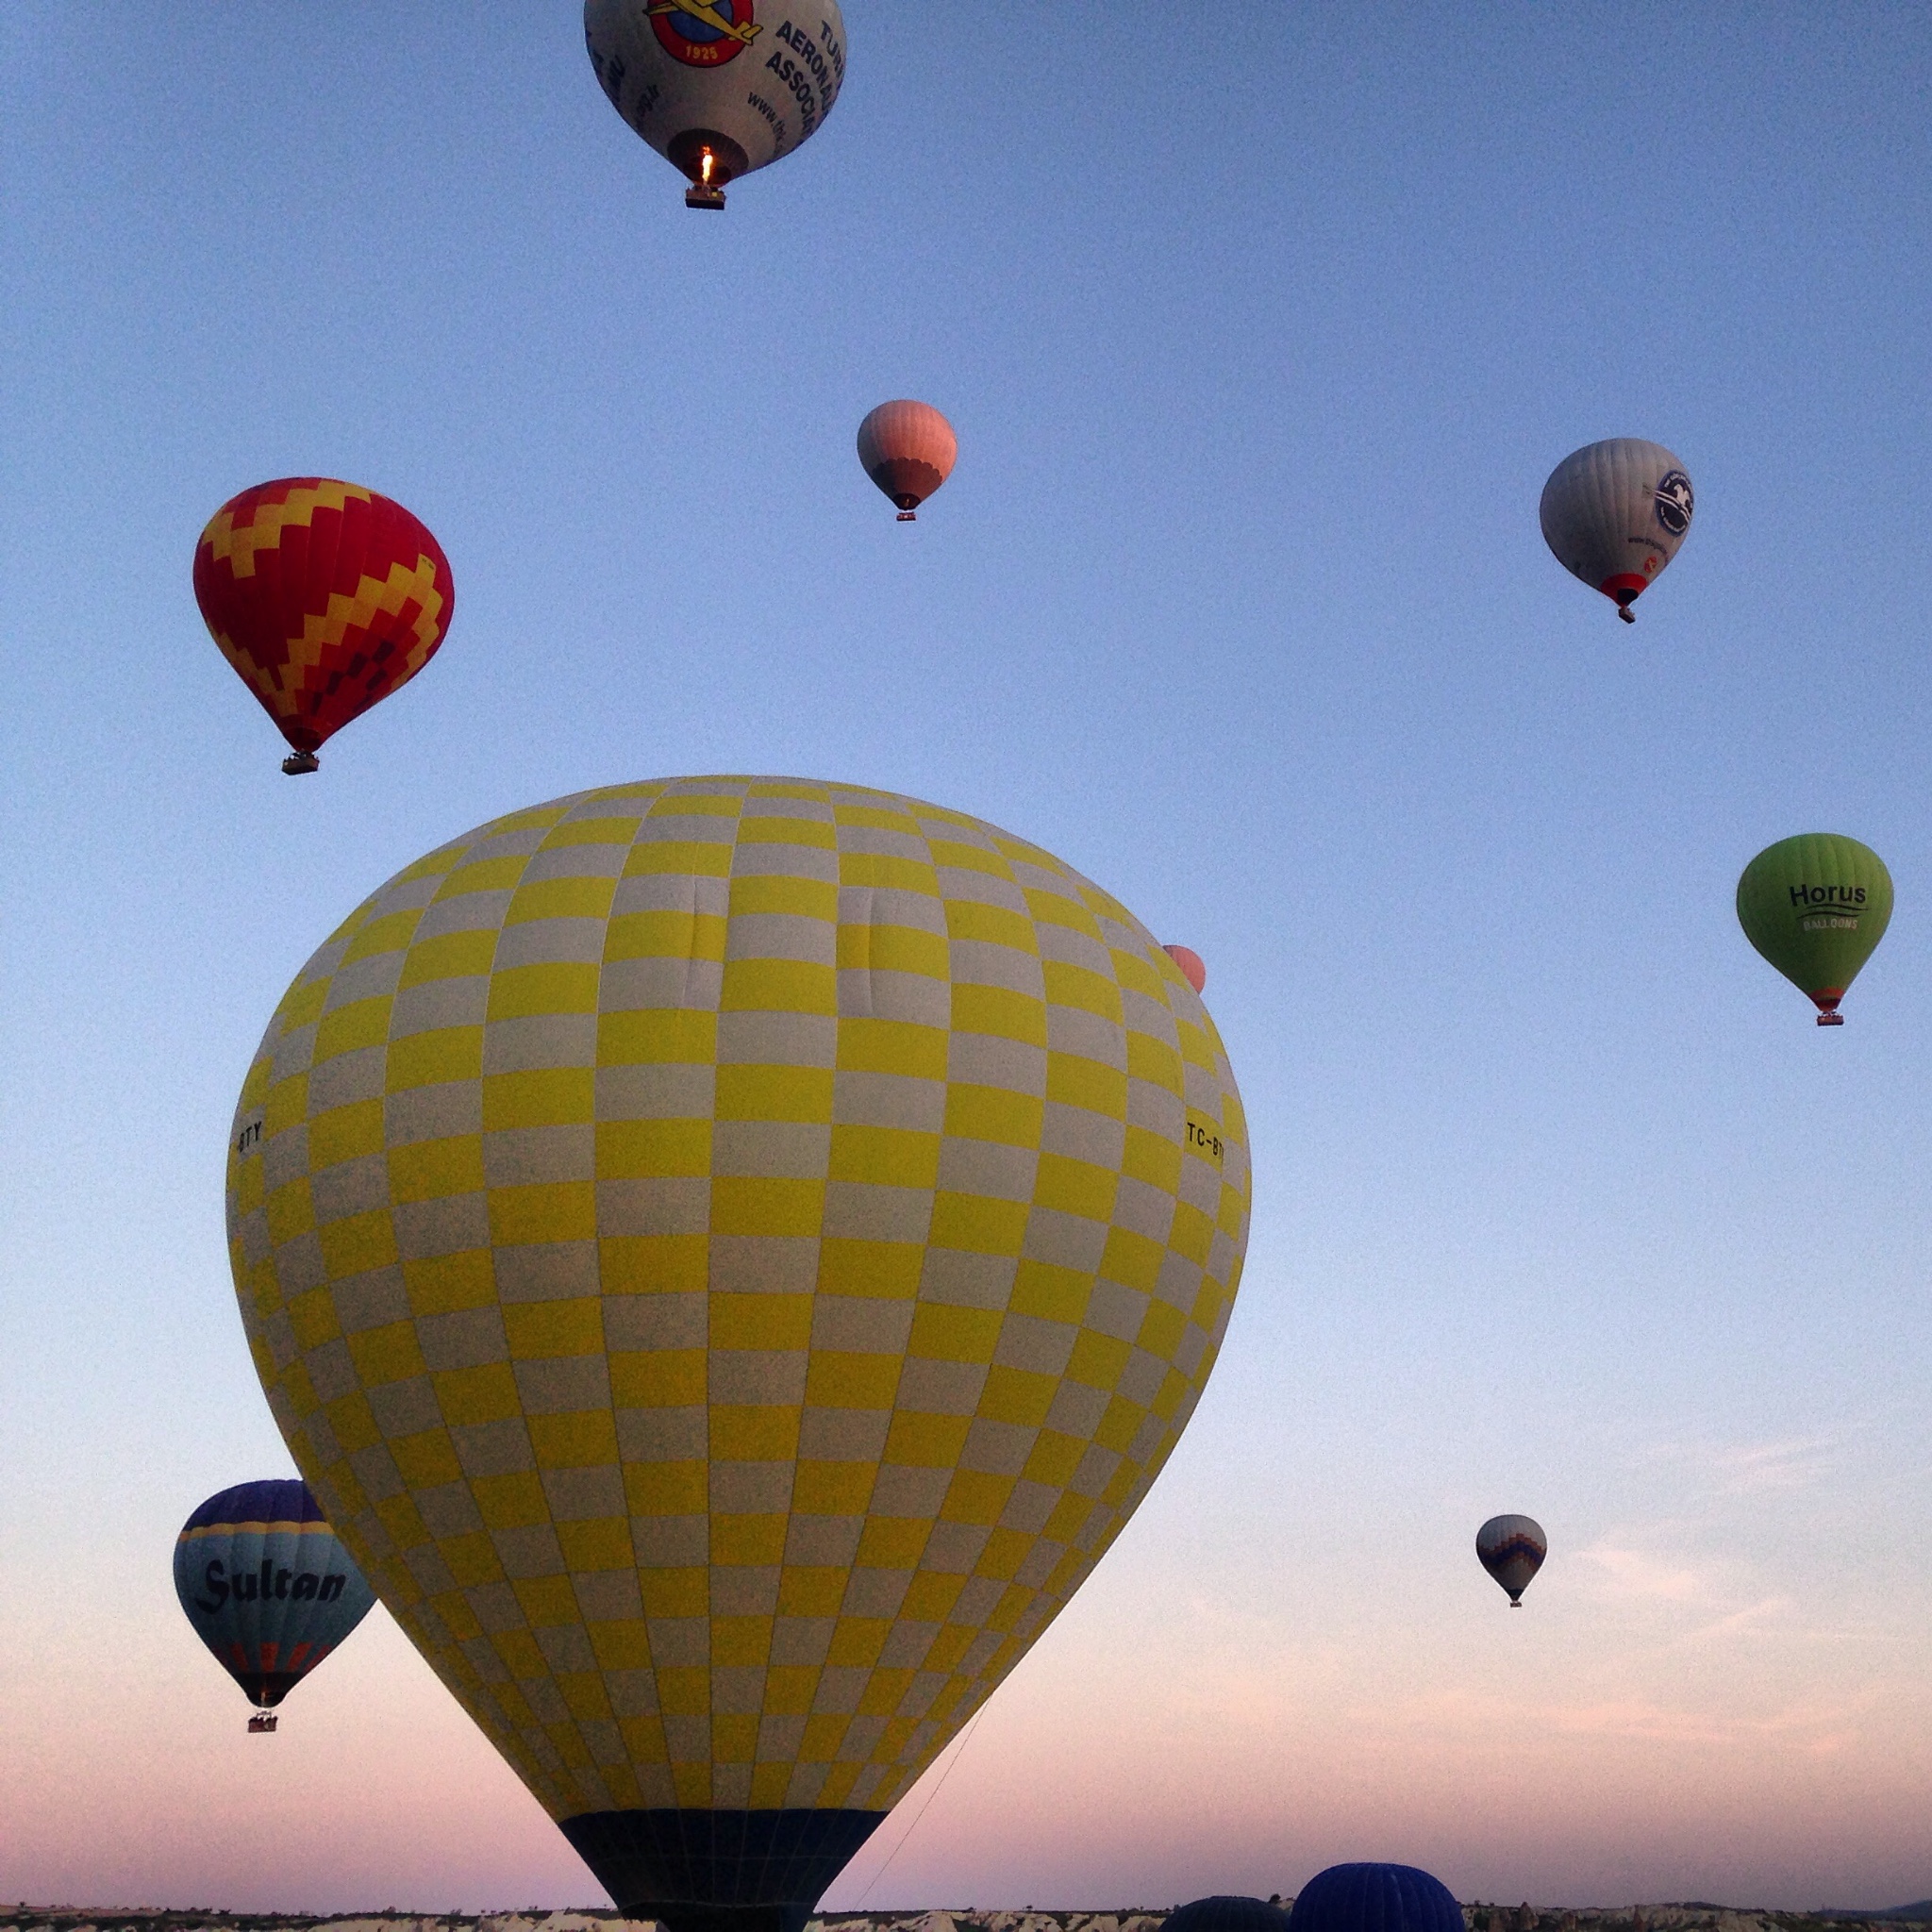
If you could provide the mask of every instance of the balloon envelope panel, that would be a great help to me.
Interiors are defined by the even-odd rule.
[[[723,182],[783,158],[816,131],[836,101],[844,72],[845,32],[836,0],[724,0],[691,12],[637,0],[585,0],[584,24],[588,51],[600,84],[619,113],[645,142],[695,180],[693,156],[708,136],[722,137],[714,179]]]
[[[1638,439],[1611,439],[1576,450],[1557,466],[1547,481],[1540,503],[1540,521],[1548,546],[1567,570],[1625,607],[1671,562],[1687,534],[1695,507],[1690,483],[1679,460],[1663,446]]]
[[[449,564],[434,536],[405,508],[369,490],[325,478],[286,478],[243,491],[216,512],[201,536],[192,571],[195,594],[206,624],[219,647],[297,752],[312,752],[339,728],[412,678],[440,647],[453,612],[454,588]]]
[[[794,1814],[834,1812],[869,1829],[1045,1628],[1143,1495],[1192,1410],[1222,1340],[1244,1252],[1250,1197],[1246,1132],[1228,1061],[1201,1001],[1146,927],[1071,867],[978,820],[893,794],[841,785],[736,776],[649,781],[567,797],[478,828],[403,872],[351,915],[291,987],[247,1077],[229,1154],[231,1250],[244,1321],[271,1403],[297,1460],[404,1628],[572,1839],[650,1863],[681,1815],[733,1809],[736,1844]]]
[[[1547,1554],[1547,1540],[1540,1524],[1524,1515],[1509,1514],[1490,1519],[1479,1529],[1476,1540],[1477,1556],[1485,1570],[1516,1602],[1539,1571]]]
[[[1328,1868],[1308,1880],[1296,1898],[1290,1921],[1294,1932],[1463,1932],[1462,1910],[1444,1885],[1427,1872],[1402,1864],[1351,1863]]]
[[[270,1480],[240,1485],[210,1498],[192,1513],[177,1538],[174,1566],[177,1596],[197,1635],[258,1706],[273,1707],[358,1625],[374,1604],[374,1593],[302,1481]]]
[[[1757,855],[1741,874],[1737,891],[1737,913],[1747,937],[1757,952],[1829,1013],[1884,935],[1891,914],[1894,890],[1888,869],[1874,850],[1843,835],[1807,834],[1782,841]]]

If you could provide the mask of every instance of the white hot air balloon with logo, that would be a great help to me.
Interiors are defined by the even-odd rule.
[[[1639,439],[1620,438],[1592,443],[1571,454],[1551,473],[1539,505],[1542,534],[1555,556],[1571,573],[1615,602],[1624,622],[1635,622],[1631,604],[1674,558],[1689,529],[1695,508],[1691,484],[1681,461],[1664,446]]]
[[[845,68],[845,31],[836,0],[585,0],[584,22],[588,50],[599,82],[617,111],[641,137],[688,177],[687,207],[722,209],[726,182],[785,157],[817,130],[837,99]]]

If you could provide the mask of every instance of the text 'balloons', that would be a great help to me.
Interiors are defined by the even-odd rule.
[[[1540,504],[1541,527],[1551,551],[1569,572],[1613,600],[1625,622],[1635,622],[1630,605],[1669,564],[1688,533],[1694,508],[1692,487],[1680,460],[1660,445],[1637,439],[1614,439],[1588,445],[1566,458],[1547,479]]]
[[[845,33],[837,0],[692,0],[691,5],[668,5],[659,0],[585,0],[583,30],[597,81],[625,122],[688,178],[687,207],[723,209],[725,183],[788,155],[817,131],[838,97],[845,67]]]
[[[272,1709],[360,1623],[375,1600],[359,1569],[333,1533],[306,1485],[297,1479],[249,1481],[206,1500],[188,1519],[176,1541],[173,1567],[177,1597],[196,1634],[259,1710]],[[273,1720],[250,1726],[272,1730]]]
[[[970,816],[860,786],[736,776],[647,780],[563,798],[488,824],[408,867],[355,911],[302,971],[270,1024],[238,1105],[228,1169],[231,1255],[245,1327],[275,1414],[303,1471],[400,1624],[628,1914],[690,1927],[799,1925],[825,1885],[1052,1621],[1140,1503],[1193,1410],[1224,1333],[1247,1238],[1248,1137],[1231,1071],[1207,1010],[1151,934],[1109,895],[1041,850]]]
[[[449,562],[432,534],[406,508],[371,491],[329,478],[302,477],[259,484],[229,500],[209,522],[197,544],[192,581],[202,615],[218,646],[293,749],[282,769],[292,774],[316,770],[316,750],[336,731],[413,677],[436,652],[446,634],[455,601]]]
[[[897,507],[899,522],[916,521],[917,507],[943,484],[957,460],[958,443],[952,425],[939,410],[922,402],[903,398],[878,405],[860,422],[857,442],[860,464],[878,489]]]
[[[1885,933],[1892,912],[1893,890],[1890,874],[1875,851],[1842,834],[1796,835],[1766,848],[1749,862],[1739,881],[1736,903],[1739,921],[1755,950],[1815,1002],[1818,1025],[1842,1024],[1838,1008],[1842,996]]]
[[[1534,1520],[1521,1514],[1505,1514],[1487,1520],[1476,1533],[1476,1553],[1485,1571],[1507,1592],[1512,1607],[1521,1607],[1521,1596],[1541,1567],[1547,1553],[1547,1540],[1541,1527]]]

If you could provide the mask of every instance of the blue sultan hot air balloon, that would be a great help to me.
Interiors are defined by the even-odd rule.
[[[1464,1932],[1461,1908],[1442,1882],[1419,1868],[1389,1863],[1346,1863],[1327,1868],[1307,1881],[1295,1900],[1290,1921],[1291,1932]]]
[[[374,1593],[301,1480],[259,1480],[227,1489],[200,1505],[182,1528],[175,1546],[175,1577],[178,1599],[196,1633],[258,1708],[249,1723],[250,1731],[274,1731],[276,1721],[271,1709],[359,1624],[374,1603]]]

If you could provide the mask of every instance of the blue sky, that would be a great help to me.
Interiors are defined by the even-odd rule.
[[[242,1348],[223,1252],[220,1152],[240,1075],[282,986],[343,911],[416,854],[497,812],[600,782],[710,770],[796,773],[897,788],[985,816],[1047,846],[1200,953],[1255,1132],[1257,1200],[1246,1283],[1218,1374],[1169,1473],[1092,1582],[995,1700],[936,1801],[918,1790],[831,1897],[853,1904],[917,1814],[871,1905],[1161,1902],[1210,1890],[1288,1890],[1337,1857],[1410,1857],[1470,1896],[1885,1905],[1932,1892],[1923,1824],[1932,1760],[1928,1224],[1928,21],[1922,9],[891,8],[852,0],[847,88],[812,142],[702,219],[596,91],[569,4],[490,15],[376,6],[134,9],[14,3],[0,15],[5,812],[0,856],[0,1798],[22,1823],[0,1851],[6,1896],[307,1907],[585,1900],[589,1879],[381,1616],[303,1694],[267,1789],[234,1700],[171,1603],[172,1534],[205,1492],[288,1466]],[[249,482],[315,471],[394,494],[438,532],[458,586],[450,641],[416,684],[333,741],[314,781],[282,779],[279,740],[205,636],[189,578],[201,525]],[[1799,829],[1846,830],[1885,855],[1899,890],[1893,927],[1831,1034],[1741,941],[1730,893],[1754,851]],[[1546,555],[1535,518],[1543,475],[1571,447],[1624,433],[1668,443],[1697,485],[1693,533],[1630,629]],[[897,526],[851,451],[864,410],[904,393],[953,418],[959,466],[916,526]],[[1538,1515],[1553,1555],[1520,1617],[1474,1567],[1474,1528],[1501,1508]]]

